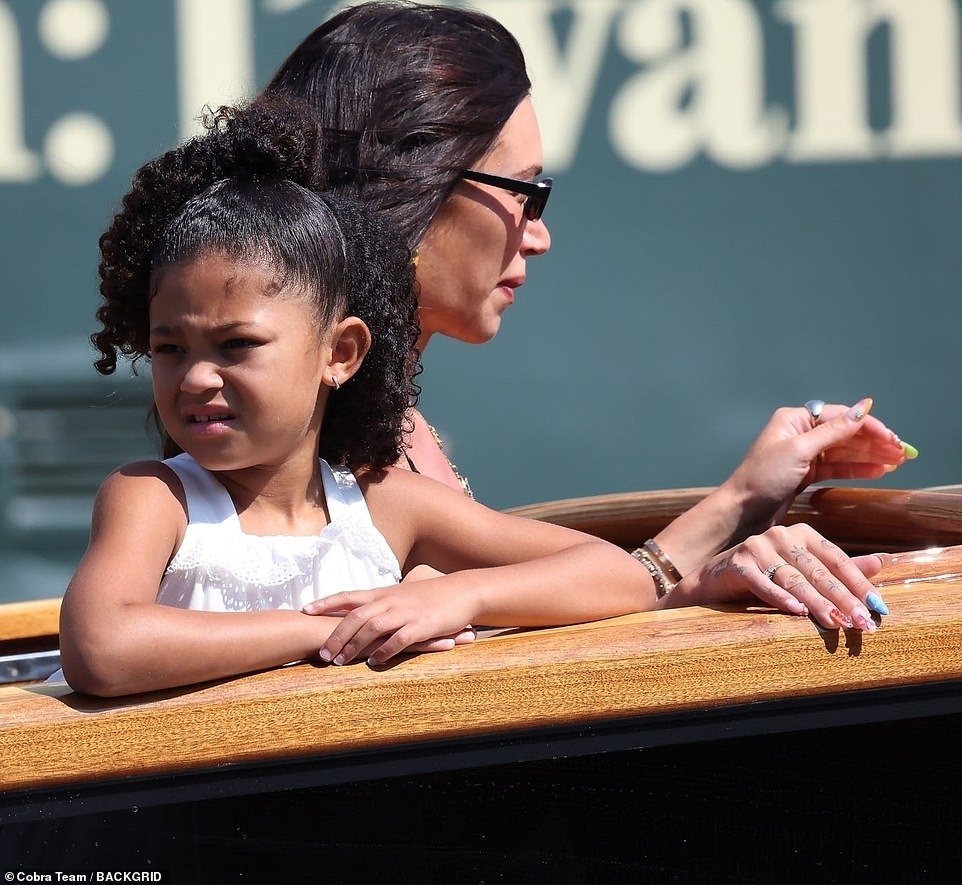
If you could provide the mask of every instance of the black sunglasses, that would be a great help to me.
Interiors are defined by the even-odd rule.
[[[523,194],[526,198],[523,205],[525,217],[530,221],[536,221],[541,218],[552,189],[553,179],[548,178],[535,182],[514,179],[471,170],[463,170],[460,175],[464,179],[490,185],[514,193]]]

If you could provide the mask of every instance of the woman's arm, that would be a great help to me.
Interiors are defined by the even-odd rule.
[[[93,510],[90,544],[64,597],[61,613],[61,658],[66,679],[76,690],[105,697],[154,690],[232,676],[314,656],[338,621],[334,618],[313,618],[296,611],[229,613],[183,610],[154,602],[164,570],[177,545],[186,521],[182,502],[178,500],[179,482],[167,468],[155,461],[125,466],[107,478],[98,493]]]
[[[849,408],[837,405],[826,405],[821,423],[813,427],[811,417],[805,408],[784,408],[777,410],[737,469],[721,486],[659,533],[655,539],[684,575],[705,565],[713,556],[750,536],[762,533],[782,519],[799,492],[812,482],[840,479],[877,479],[903,464],[908,454],[918,455],[878,420],[868,415],[872,404],[869,398]],[[787,557],[791,549],[780,551]]]

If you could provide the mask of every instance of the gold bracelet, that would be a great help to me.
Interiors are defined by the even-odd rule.
[[[643,543],[643,548],[647,550],[652,557],[665,573],[675,583],[682,581],[682,576],[676,566],[655,541],[654,539],[650,539]]]
[[[653,558],[645,546],[631,551],[630,555],[636,559],[644,566],[651,576],[655,587],[656,599],[661,599],[669,594],[675,587],[675,583],[670,580],[661,567]]]

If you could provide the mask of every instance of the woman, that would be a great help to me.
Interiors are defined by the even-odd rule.
[[[522,51],[510,32],[487,15],[462,9],[389,0],[362,4],[340,12],[309,35],[278,70],[263,95],[295,97],[312,105],[323,132],[333,188],[356,192],[403,233],[416,258],[422,352],[435,333],[479,344],[493,337],[525,276],[527,260],[548,251],[551,237],[541,216],[550,191],[550,180],[538,182],[544,156]],[[813,616],[822,626],[876,629],[864,602],[885,613],[866,578],[880,567],[875,556],[853,561],[807,526],[777,526],[798,492],[814,480],[880,477],[915,452],[869,413],[870,399],[849,408],[813,402],[806,408],[778,409],[734,474],[702,502],[674,522],[635,555],[652,575],[659,598],[675,588],[670,604],[731,598],[750,591],[784,610]],[[423,417],[414,411],[406,467],[468,490]]]

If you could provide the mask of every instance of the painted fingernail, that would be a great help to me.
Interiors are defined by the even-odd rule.
[[[904,453],[907,460],[915,460],[919,455],[918,450],[913,446],[905,441],[901,441],[901,445]]]
[[[862,420],[871,410],[873,403],[872,397],[865,397],[848,410],[848,417],[854,420]]]
[[[890,611],[880,594],[876,591],[871,591],[866,598],[866,604],[870,610],[882,615],[888,615]]]
[[[851,619],[836,608],[832,608],[829,613],[831,619],[836,625],[848,629],[852,629],[854,625]]]
[[[855,628],[865,632],[872,633],[876,632],[877,626],[870,616],[867,611],[856,609],[853,613],[852,617],[853,625]]]

